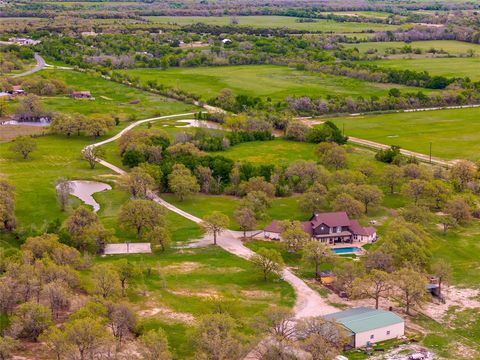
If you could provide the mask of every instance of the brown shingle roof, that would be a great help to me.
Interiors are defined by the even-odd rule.
[[[281,221],[275,220],[273,220],[264,230],[264,231],[274,233],[279,233],[281,232],[280,225]],[[307,234],[312,235],[313,233],[312,226],[310,221],[301,222],[301,223],[304,230]]]
[[[312,227],[315,228],[320,224],[324,224],[330,227],[345,226],[350,226],[350,221],[346,212],[331,212],[329,213],[323,213],[315,214],[312,219]]]

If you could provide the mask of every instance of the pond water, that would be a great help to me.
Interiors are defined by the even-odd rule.
[[[68,181],[71,185],[71,190],[70,194],[82,200],[85,204],[93,207],[93,211],[96,212],[100,209],[100,204],[96,202],[92,195],[99,192],[113,189],[109,184],[99,182],[82,180],[76,180],[74,181]]]

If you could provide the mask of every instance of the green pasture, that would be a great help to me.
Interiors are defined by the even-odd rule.
[[[378,18],[385,19],[392,15],[391,13],[378,11],[337,11],[332,13],[335,15],[342,16],[357,16],[371,18]],[[331,14],[331,12],[324,12],[325,15]]]
[[[480,45],[465,42],[450,40],[434,40],[430,41],[416,41],[407,43],[398,41],[390,42],[363,42],[355,44],[343,44],[347,48],[357,48],[362,53],[364,53],[368,50],[373,49],[377,49],[378,53],[376,54],[384,54],[386,49],[392,48],[399,49],[405,46],[410,46],[414,49],[418,48],[425,52],[426,52],[433,48],[437,50],[443,50],[449,54],[456,55],[466,54],[470,50],[475,51],[476,56],[480,56]],[[399,56],[405,57],[412,56],[417,56],[419,55],[407,54],[400,54]],[[430,54],[425,54],[428,56],[433,56]]]
[[[191,112],[195,107],[190,105],[137,89],[84,73],[66,70],[44,70],[39,74],[44,77],[58,79],[63,81],[72,89],[78,91],[90,91],[95,100],[81,99],[74,99],[66,95],[42,97],[42,102],[46,110],[56,111],[69,113],[76,112],[88,115],[94,114],[118,116],[121,120],[133,115],[137,119],[178,113]]]
[[[429,155],[430,143],[432,143],[432,156],[447,159],[458,159],[463,158],[473,160],[480,160],[480,108],[458,109],[403,113],[331,118],[337,125],[345,128],[345,135],[377,142],[388,145],[397,145],[403,148]]]
[[[385,24],[349,22],[336,22],[332,20],[326,20],[320,19],[315,22],[298,22],[296,17],[282,16],[238,16],[238,26],[261,28],[286,28],[307,31],[336,32],[364,32],[370,30],[378,31],[383,30],[392,30],[401,27],[408,27],[409,25],[398,26]],[[168,17],[170,16],[147,16],[145,18],[154,23],[159,23],[183,26],[199,23],[203,23],[211,25],[217,25],[221,26],[230,24],[230,17],[226,16],[212,16],[206,17],[184,16]]]
[[[256,97],[269,98],[275,101],[280,101],[289,96],[309,96],[314,98],[325,97],[329,95],[360,96],[381,96],[387,94],[390,88],[395,87],[410,91],[418,91],[418,88],[406,87],[397,85],[368,82],[351,78],[298,70],[286,66],[264,65],[254,65],[250,66],[205,67],[195,68],[172,68],[167,70],[153,69],[136,69],[120,71],[139,78],[144,84],[149,80],[155,80],[160,84],[181,89],[200,96],[205,100],[215,97],[221,90],[226,88],[230,89],[236,94],[243,94]]]
[[[473,80],[477,81],[480,80],[480,57],[475,57],[473,58],[434,58],[412,59],[380,60],[374,60],[366,62],[367,63],[378,66],[402,70],[426,71],[433,75],[441,75],[449,77],[468,77]]]

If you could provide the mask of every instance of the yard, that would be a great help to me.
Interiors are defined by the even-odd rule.
[[[386,95],[389,89],[394,87],[408,91],[418,91],[418,88],[397,85],[368,82],[346,77],[297,70],[286,66],[264,65],[252,65],[250,66],[208,67],[190,68],[171,68],[167,70],[151,69],[136,69],[120,71],[139,78],[144,84],[149,80],[155,80],[160,84],[180,89],[201,96],[204,101],[213,98],[223,89],[227,88],[232,90],[236,95],[241,94],[262,98],[264,100],[282,101],[289,96],[309,96],[313,98],[326,97],[330,95],[358,96],[373,95],[379,96]]]

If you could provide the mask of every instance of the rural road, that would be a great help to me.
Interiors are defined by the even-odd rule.
[[[413,156],[423,162],[430,163],[447,167],[450,167],[455,164],[455,160],[450,161],[432,157],[430,162],[430,157],[427,155],[403,149],[400,149],[401,154],[411,157]],[[381,150],[390,148],[390,146],[368,140],[356,138],[354,137],[348,136],[348,142],[359,145],[375,149]]]
[[[290,270],[286,268],[282,272],[282,278],[294,288],[296,295],[296,302],[294,308],[294,314],[297,319],[308,317],[324,315],[339,311],[336,308],[330,305],[315,291],[308,286],[303,280],[298,277]],[[217,236],[217,244],[228,252],[247,260],[255,254],[252,250],[244,246],[240,239],[241,233],[230,230],[226,230],[221,234]],[[114,136],[110,138],[94,144],[87,146],[84,151],[89,148],[96,147],[112,142],[120,138],[121,136],[135,127],[148,122],[193,115],[193,113],[186,113],[167,116],[156,117],[137,121],[131,124]],[[198,224],[202,223],[202,219],[182,210],[162,199],[156,193],[150,192],[149,197],[153,200],[169,210],[178,214]],[[97,159],[97,162],[110,169],[116,173],[122,175],[127,172],[101,159]],[[213,243],[212,239],[209,243]]]
[[[29,70],[22,73],[16,74],[11,77],[15,78],[27,76],[34,73],[39,71],[43,69],[46,65],[46,63],[44,59],[37,53],[34,54],[34,55],[36,62],[36,66],[33,68]]]

